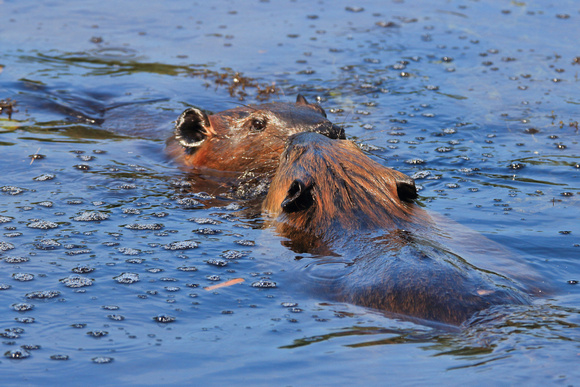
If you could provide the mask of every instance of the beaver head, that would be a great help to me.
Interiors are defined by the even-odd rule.
[[[419,209],[411,201],[417,197],[417,193],[414,180],[404,174],[383,166],[372,160],[367,156],[352,142],[345,140],[334,141],[315,133],[301,133],[290,137],[263,205],[264,212],[277,219],[277,223],[284,225],[279,229],[287,236],[295,230],[299,230],[300,234],[326,238],[352,231],[381,228],[393,229],[403,227]]]
[[[287,139],[290,135],[301,132],[316,132],[333,139],[345,139],[344,130],[328,121],[324,109],[317,104],[310,103],[299,94],[295,103],[271,103],[255,106],[243,106],[210,115],[197,108],[189,108],[180,115],[175,126],[174,143],[169,145],[169,152],[188,166],[199,168],[208,168],[222,171],[251,172],[261,173],[274,171]]]

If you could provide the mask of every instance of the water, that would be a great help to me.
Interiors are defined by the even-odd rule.
[[[7,103],[0,118],[0,223],[0,298],[3,357],[0,361],[3,385],[192,384],[312,385],[365,384],[549,384],[574,385],[578,378],[579,318],[580,243],[578,226],[580,162],[578,122],[580,53],[576,51],[580,10],[575,2],[448,2],[437,4],[419,0],[362,3],[289,1],[277,2],[159,2],[127,1],[110,7],[95,1],[16,2],[0,2],[0,99]],[[309,255],[299,259],[255,219],[234,207],[188,206],[187,173],[164,155],[164,142],[181,110],[192,105],[215,111],[265,99],[291,101],[297,92],[321,103],[333,121],[344,126],[348,135],[382,163],[416,177],[421,189],[420,204],[479,232],[519,254],[554,291],[530,306],[497,307],[481,313],[477,324],[461,330],[403,320],[360,307],[332,302],[307,291]],[[238,283],[210,291],[203,288],[231,280]],[[16,103],[9,119],[8,98]],[[260,282],[277,287],[253,287]]]

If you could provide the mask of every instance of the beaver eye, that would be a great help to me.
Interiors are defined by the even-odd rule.
[[[266,120],[259,118],[253,118],[251,122],[251,130],[254,131],[258,132],[262,131],[266,128],[266,124],[267,124]]]

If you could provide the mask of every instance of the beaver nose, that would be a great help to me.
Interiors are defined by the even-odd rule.
[[[343,128],[329,122],[326,122],[314,128],[312,131],[323,135],[332,139],[346,139],[345,132]]]

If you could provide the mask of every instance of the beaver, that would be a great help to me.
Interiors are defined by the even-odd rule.
[[[456,325],[460,325],[478,311],[500,304],[529,304],[531,295],[522,283],[493,271],[497,266],[508,267],[511,263],[509,253],[502,258],[488,258],[484,251],[476,251],[473,263],[468,255],[460,256],[457,251],[469,253],[469,249],[454,249],[452,241],[458,229],[454,225],[452,234],[448,234],[435,218],[415,203],[417,192],[413,179],[404,174],[379,164],[366,155],[352,142],[345,140],[332,140],[315,133],[300,133],[289,138],[262,208],[276,232],[288,239],[288,246],[297,252],[307,252],[320,259],[320,265],[308,265],[318,282],[317,287],[336,300],[378,309],[399,315]],[[513,260],[513,264],[524,278],[520,264]],[[492,246],[492,242],[481,236],[483,245]],[[465,245],[466,238],[459,236],[460,245]]]
[[[173,136],[168,142],[168,153],[187,167],[197,169],[260,174],[273,172],[277,167],[279,157],[289,136],[301,132],[316,132],[333,139],[345,139],[345,130],[329,121],[325,111],[320,105],[308,102],[304,96],[298,95],[295,103],[270,103],[254,106],[242,106],[210,115],[195,107],[188,108],[177,119]]]

